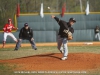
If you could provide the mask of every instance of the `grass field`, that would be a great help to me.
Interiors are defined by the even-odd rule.
[[[17,58],[25,57],[29,56],[42,54],[49,53],[59,53],[59,52],[55,46],[45,47],[46,46],[42,47],[38,47],[38,50],[34,51],[36,50],[31,49],[31,47],[23,47],[18,50],[19,51],[14,51],[14,48],[8,48],[0,49],[0,60],[14,59]],[[93,53],[100,54],[100,46],[71,46],[67,47],[69,48],[69,53]],[[15,66],[17,65],[11,66],[5,63],[1,63],[3,64],[0,64],[0,75],[34,75],[32,74],[25,73],[23,74],[19,73],[19,74],[14,73],[13,69],[17,67]],[[92,74],[91,72],[89,72],[85,74],[76,74],[78,73],[74,74],[76,73],[72,74],[66,74],[69,75],[100,75],[100,69],[96,69],[98,70],[93,70]],[[59,74],[56,75],[67,75],[63,73],[64,74],[59,73]],[[47,74],[41,74],[42,75],[47,75]],[[39,73],[35,75],[40,75]],[[50,75],[52,74],[48,74],[48,75]]]
[[[37,49],[36,51],[30,47],[23,47],[18,50],[19,51],[14,51],[14,48],[8,48],[0,49],[0,59],[11,59],[23,57],[34,55],[42,54],[49,53],[59,53],[59,52],[55,46],[50,47],[52,46],[48,47],[38,47],[38,51]],[[87,53],[87,52],[90,53],[100,53],[100,46],[72,46],[74,47],[70,46],[67,48],[69,49],[69,53],[84,53],[82,52]]]

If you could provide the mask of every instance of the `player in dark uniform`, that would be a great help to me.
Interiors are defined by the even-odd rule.
[[[95,26],[97,27],[94,29],[95,34],[95,38],[99,40],[100,42],[100,33],[99,35],[100,30],[99,26]]]
[[[33,38],[33,31],[28,25],[28,23],[25,23],[24,26],[20,31],[19,35],[19,39],[14,50],[18,50],[20,48],[22,40],[29,40],[29,42],[30,42],[33,49],[37,50],[37,48],[35,44],[35,42]]]
[[[62,54],[63,53],[64,53],[62,58],[60,59],[65,60],[66,60],[68,55],[68,49],[67,45],[68,37],[68,32],[71,31],[69,32],[74,33],[74,28],[73,30],[72,25],[77,21],[73,18],[71,18],[70,17],[69,22],[64,22],[66,21],[61,20],[55,16],[53,14],[52,17],[53,18],[56,20],[60,27],[59,29],[58,38],[58,48]],[[61,46],[63,43],[63,49],[62,51]]]

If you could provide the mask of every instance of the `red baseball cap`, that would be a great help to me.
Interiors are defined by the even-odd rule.
[[[8,19],[8,22],[12,21],[12,19]]]

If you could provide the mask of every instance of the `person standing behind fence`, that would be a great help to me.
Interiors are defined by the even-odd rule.
[[[95,39],[98,39],[100,42],[100,36],[99,32],[100,30],[99,26],[96,26],[95,31],[94,29],[95,33]]]
[[[29,42],[30,42],[33,49],[36,50],[37,50],[37,48],[35,44],[35,42],[33,38],[33,31],[28,25],[28,23],[25,23],[23,28],[21,28],[19,35],[19,39],[17,43],[16,42],[16,46],[14,50],[17,51],[20,47],[22,40],[29,40]]]

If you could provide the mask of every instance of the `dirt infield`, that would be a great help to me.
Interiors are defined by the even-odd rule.
[[[12,66],[16,65],[17,67],[16,66],[15,70],[32,71],[34,70],[35,71],[41,70],[39,71],[54,71],[52,70],[56,71],[69,70],[85,70],[85,71],[94,69],[98,69],[99,68],[100,70],[100,54],[90,53],[69,53],[68,58],[68,59],[64,61],[62,59],[61,61],[62,54],[60,53],[48,53],[50,54],[34,55],[32,56],[19,58],[7,60],[0,60],[0,63],[4,63],[2,64],[6,63]],[[99,45],[100,47],[100,42],[70,42],[69,41],[68,46],[82,46],[86,45],[97,46]],[[37,43],[37,46],[57,46],[57,44],[55,43]],[[14,47],[16,45],[14,44],[10,44],[6,45],[6,48]],[[26,46],[24,47],[30,46],[30,44],[22,44],[22,46]]]
[[[30,71],[34,71],[32,70],[36,71],[41,70],[39,71],[43,71],[47,70],[46,71],[48,70],[53,71],[51,70],[57,71],[62,70],[60,71],[65,70],[86,70],[84,71],[88,70],[100,68],[100,54],[88,53],[69,53],[68,58],[68,59],[64,61],[59,59],[63,56],[62,55],[61,53],[54,54],[56,53],[50,53],[48,54],[37,55],[26,57],[20,58],[8,60],[0,60],[0,63],[6,63],[12,65],[17,65],[16,69],[14,70],[19,70]]]
[[[94,46],[100,46],[100,42],[68,42],[68,46],[83,46],[87,45]],[[53,43],[36,43],[36,46],[57,46],[57,43],[55,42]],[[5,48],[8,48],[15,47],[15,46],[14,42],[13,44],[6,44]],[[27,47],[32,46],[28,43],[22,43],[21,47],[22,46],[23,47]],[[2,48],[2,44],[0,44],[0,48]]]

